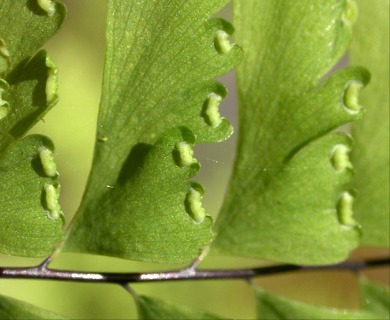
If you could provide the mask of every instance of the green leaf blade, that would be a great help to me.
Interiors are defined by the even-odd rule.
[[[55,244],[60,241],[63,235],[62,230],[64,222],[58,202],[57,194],[51,194],[47,187],[52,186],[59,192],[59,186],[56,175],[53,170],[45,171],[52,159],[48,159],[44,166],[39,152],[46,149],[50,153],[55,150],[53,144],[47,137],[36,135],[31,135],[15,143],[6,149],[0,156],[0,213],[0,224],[3,228],[0,234],[0,253],[29,257],[43,257],[49,255],[55,248]]]
[[[50,254],[62,237],[63,215],[58,201],[59,193],[58,174],[53,157],[54,145],[48,138],[36,135],[22,138],[34,124],[40,120],[57,103],[57,68],[44,50],[37,51],[59,28],[65,18],[66,10],[62,3],[47,1],[7,1],[0,3],[0,154],[0,224],[4,227],[0,236],[0,252],[11,255],[17,255],[29,257],[42,257]]]
[[[149,297],[145,296],[138,296],[136,300],[138,307],[138,311],[139,319],[184,319],[194,319],[200,320],[205,319],[216,320],[221,318],[202,311],[190,308],[185,306],[169,304],[162,300]]]
[[[362,245],[388,247],[390,243],[389,177],[389,143],[389,29],[389,1],[379,1],[370,2],[364,1],[357,1],[360,13],[355,28],[355,36],[351,47],[350,58],[353,63],[357,63],[367,66],[372,74],[372,82],[363,93],[361,98],[362,104],[367,107],[367,112],[363,121],[356,122],[352,128],[352,134],[356,142],[352,157],[353,164],[356,169],[356,175],[354,181],[354,186],[358,191],[355,208],[357,218],[362,226],[363,232]]]
[[[200,254],[201,249],[214,238],[211,229],[212,221],[201,206],[200,199],[192,196],[193,192],[201,198],[203,191],[200,186],[187,181],[199,170],[199,165],[191,154],[187,154],[188,158],[178,154],[180,146],[184,146],[183,152],[194,143],[194,137],[191,132],[184,128],[173,130],[168,133],[153,146],[143,144],[135,147],[127,163],[127,168],[133,168],[124,172],[119,183],[108,189],[108,193],[99,201],[99,210],[105,214],[94,217],[94,233],[76,233],[67,243],[67,250],[95,252],[107,255],[149,261],[169,262],[173,261],[178,262],[188,261]],[[78,224],[74,227],[83,230],[84,226]]]
[[[98,121],[97,140],[93,165],[87,188],[64,249],[110,255],[134,259],[161,262],[177,262],[188,261],[196,257],[203,246],[210,242],[213,237],[211,217],[206,216],[202,223],[196,224],[190,221],[188,211],[192,210],[187,202],[190,197],[195,201],[195,211],[204,212],[199,201],[203,192],[202,188],[188,183],[187,179],[192,175],[174,174],[180,167],[172,154],[175,147],[171,144],[160,160],[155,156],[161,141],[168,141],[173,128],[186,126],[193,134],[190,144],[197,142],[217,142],[225,139],[233,132],[229,122],[218,114],[219,103],[226,94],[226,88],[211,79],[231,69],[242,56],[241,48],[228,42],[226,37],[234,31],[231,25],[220,19],[209,20],[210,16],[225,5],[226,0],[200,1],[129,1],[125,7],[121,1],[111,0],[109,4],[107,36],[107,47],[102,96]],[[146,146],[142,156],[148,161],[153,158],[156,163],[131,167],[133,156],[140,146]],[[123,249],[116,249],[117,236],[105,229],[121,230]],[[100,228],[107,231],[104,241],[100,235]],[[159,161],[167,168],[156,171],[153,167],[160,167]],[[127,177],[126,171],[133,172],[135,179]],[[174,143],[188,141],[183,137]],[[122,182],[127,179],[126,187],[122,188]],[[128,234],[138,235],[137,240]],[[197,212],[193,219],[199,219]],[[192,193],[191,188],[199,192]],[[113,219],[117,215],[122,218]]]
[[[7,105],[7,112],[0,120],[0,132],[2,132],[0,140],[0,150],[4,149],[12,143],[20,138],[35,124],[44,117],[45,114],[56,104],[58,99],[57,92],[57,68],[48,56],[46,52],[42,50],[37,53],[31,60],[18,70],[18,73],[9,78],[7,87],[3,92],[2,97]]]
[[[0,318],[5,320],[10,319],[66,319],[65,317],[49,311],[40,308],[28,303],[6,296],[0,295]]]
[[[342,261],[357,244],[361,233],[349,210],[344,205],[348,196],[352,202],[353,193],[347,185],[352,175],[348,154],[351,144],[341,138],[321,137],[339,126],[362,117],[364,110],[357,102],[359,89],[368,83],[370,76],[365,69],[358,67],[349,67],[320,81],[344,52],[351,37],[353,5],[348,1],[335,0],[324,3],[309,1],[292,2],[288,1],[236,1],[235,10],[237,38],[246,50],[246,59],[238,68],[238,78],[240,109],[240,125],[238,150],[232,179],[217,224],[217,237],[213,244],[215,252],[226,254],[234,254],[300,264],[322,264]],[[344,151],[342,170],[335,168],[333,151],[339,144]],[[347,223],[340,211],[348,212]]]
[[[39,5],[39,1],[23,0],[17,1],[7,0],[0,3],[0,36],[8,53],[10,62],[9,69],[5,72],[8,76],[28,61],[60,27],[64,20],[66,15],[66,7],[60,2],[55,1],[53,14],[49,16]]]
[[[0,130],[1,134],[0,143],[0,151],[5,149],[13,142],[20,138],[56,104],[58,98],[57,93],[57,70],[54,64],[44,51],[37,51],[60,27],[66,15],[66,8],[61,2],[24,0],[18,1],[8,1],[1,1],[0,8]]]
[[[217,248],[231,254],[243,255],[253,257],[265,257],[272,260],[279,260],[295,263],[309,263],[322,264],[345,259],[350,246],[357,246],[360,236],[359,226],[352,220],[351,213],[347,208],[338,208],[338,202],[341,198],[352,173],[350,169],[344,168],[338,172],[332,164],[332,152],[336,146],[344,146],[348,149],[351,143],[348,137],[340,134],[327,136],[306,146],[293,156],[280,172],[270,171],[267,188],[259,197],[257,189],[246,190],[247,194],[237,205],[240,209],[235,216],[231,217],[219,230]],[[260,213],[268,213],[262,215],[260,219],[251,219],[246,212],[251,213],[250,208],[255,208]],[[307,197],[308,192],[316,193],[320,190],[322,197]],[[315,179],[302,179],[302,177],[315,177]],[[236,232],[229,231],[232,225]],[[241,229],[247,230],[246,234]]]
[[[333,319],[335,320],[348,319],[353,320],[383,319],[376,314],[368,311],[361,311],[345,310],[315,306],[301,302],[292,300],[269,293],[260,288],[255,288],[257,307],[257,319],[268,319],[266,320],[277,319],[320,319],[329,320]]]
[[[381,315],[383,319],[390,319],[390,292],[389,288],[378,284],[361,277],[359,282],[360,286],[361,294],[361,301],[362,309]]]

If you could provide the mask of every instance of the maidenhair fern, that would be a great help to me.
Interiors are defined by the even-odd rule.
[[[65,7],[59,3],[55,5],[56,9],[49,20],[39,4],[31,1],[2,1],[0,5],[1,77],[0,164],[0,212],[0,224],[2,228],[0,235],[0,251],[4,254],[34,257],[44,257],[52,252],[56,243],[61,240],[63,222],[62,213],[55,195],[49,195],[57,192],[59,188],[57,174],[46,170],[54,160],[51,154],[54,150],[54,145],[48,138],[38,135],[23,137],[30,128],[43,117],[57,103],[57,68],[44,50],[37,51],[60,26],[65,16]],[[30,30],[36,30],[33,34]]]
[[[358,2],[362,12],[356,25],[356,33],[360,35],[354,41],[351,46],[350,57],[352,62],[366,65],[373,74],[371,84],[362,94],[362,103],[368,105],[369,109],[364,120],[354,124],[352,132],[356,142],[356,146],[353,150],[352,157],[357,172],[354,179],[354,185],[359,193],[355,205],[356,216],[361,224],[364,231],[362,241],[363,245],[387,247],[390,241],[389,206],[389,115],[389,77],[388,73],[389,67],[389,21],[385,14],[389,9],[389,1],[374,1],[370,3],[364,0]],[[370,34],[380,34],[380,41],[374,41]]]
[[[209,279],[241,279],[250,282],[259,319],[389,319],[389,289],[362,277],[358,278],[361,302],[359,311],[314,305],[273,294],[252,281],[255,277],[284,272],[324,270],[360,271],[366,268],[390,263],[388,258],[357,262],[345,262],[352,250],[363,244],[389,248],[389,173],[388,18],[388,1],[375,0],[375,6],[361,0],[358,7],[353,0],[298,0],[234,0],[235,39],[239,44],[232,42],[233,26],[224,20],[212,17],[227,4],[228,0],[108,0],[104,72],[92,167],[79,209],[66,227],[60,199],[60,185],[54,144],[47,136],[27,133],[58,101],[58,71],[54,62],[41,47],[61,26],[67,10],[59,0],[1,0],[0,8],[0,252],[7,255],[46,258],[36,267],[0,267],[0,279],[18,278],[111,283],[119,284],[133,297],[140,319],[219,319],[224,317],[140,293],[128,284],[134,282]],[[196,144],[221,142],[233,134],[233,127],[218,111],[228,89],[213,79],[237,67],[239,115],[237,156],[225,199],[215,224],[202,202],[204,188],[195,180],[200,166],[193,149]],[[189,267],[168,271],[129,273],[97,272],[52,269],[48,265],[61,254],[71,252],[158,263],[187,263]],[[0,318],[60,319],[64,317],[7,296],[0,295]],[[223,265],[208,271],[197,266],[204,260],[215,255],[268,259],[283,264],[256,268],[228,269]],[[333,73],[332,68],[346,52],[351,41],[350,59],[353,65]],[[356,120],[352,127],[353,138],[338,127]],[[384,29],[385,41],[378,36]]]
[[[203,192],[202,186],[187,181],[198,171],[199,164],[190,154],[193,143],[219,141],[227,138],[233,132],[229,122],[220,116],[217,106],[227,90],[212,79],[237,65],[242,54],[240,47],[230,44],[223,36],[232,33],[232,26],[220,19],[208,19],[227,1],[144,1],[123,6],[123,1],[109,1],[106,36],[108,40],[94,161],[86,192],[65,245],[65,250],[87,252],[155,262],[176,262],[189,261],[199,255],[201,248],[210,243],[213,237],[211,217],[205,215],[199,201]],[[182,125],[189,129],[171,129]]]
[[[364,320],[369,319],[388,319],[389,315],[389,291],[362,278],[361,283],[361,292],[362,310],[344,310],[326,307],[322,307],[311,305],[301,302],[290,300],[283,297],[279,297],[264,291],[263,289],[255,288],[255,292],[257,301],[257,315],[259,319],[317,319],[336,320],[347,319],[356,320],[360,319]]]
[[[361,68],[351,67],[340,71],[326,79],[325,75],[345,51],[351,37],[351,3],[337,0],[325,2],[301,1],[299,5],[291,1],[271,1],[238,1],[235,8],[238,41],[246,48],[246,58],[238,68],[238,83],[240,102],[240,128],[238,149],[234,172],[226,199],[219,218],[217,238],[214,245],[219,251],[223,252],[282,261],[308,264],[337,262],[346,258],[350,250],[358,245],[360,230],[351,217],[351,195],[348,188],[351,172],[349,161],[343,162],[350,148],[349,138],[334,134],[321,138],[326,133],[345,123],[361,117],[363,110],[357,107],[356,83],[363,87],[369,80],[368,72]],[[269,28],[271,21],[278,21],[278,28]],[[258,19],[259,24],[251,28],[247,25]],[[318,16],[312,12],[322,12]],[[295,24],[299,28],[289,28]]]

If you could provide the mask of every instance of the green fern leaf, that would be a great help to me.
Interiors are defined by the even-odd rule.
[[[205,319],[216,320],[221,318],[202,311],[179,305],[169,304],[161,300],[145,296],[138,296],[136,300],[138,307],[138,314],[140,320],[153,319],[183,319],[200,320]]]
[[[369,311],[347,310],[323,307],[316,306],[278,296],[267,292],[260,288],[255,289],[257,308],[257,319],[277,320],[286,319],[299,319],[301,320],[308,319],[340,320],[344,319],[357,320],[364,320],[385,319],[378,313]]]
[[[389,288],[370,281],[362,277],[360,279],[361,301],[362,309],[381,315],[383,319],[390,319],[390,293]]]
[[[198,170],[200,166],[192,156],[190,147],[194,142],[194,137],[191,132],[185,129],[177,129],[167,134],[153,146],[145,144],[137,145],[127,163],[127,168],[119,180],[99,202],[99,211],[106,214],[95,217],[95,222],[97,226],[93,233],[76,233],[73,237],[75,243],[86,243],[90,251],[96,251],[102,254],[119,256],[148,261],[187,261],[200,254],[199,249],[212,240],[212,234],[210,230],[212,223],[211,217],[206,215],[200,201],[204,190],[197,184],[187,182]]]
[[[63,22],[66,15],[66,7],[60,2],[48,0],[20,0],[16,1],[10,0],[3,0],[0,4],[0,63],[3,67],[0,69],[0,73],[10,74],[15,73],[18,68],[24,65],[28,61],[60,27]],[[50,13],[44,10],[51,6]]]
[[[0,139],[0,151],[5,149],[13,142],[20,138],[52,108],[56,104],[58,99],[57,92],[57,69],[54,64],[45,51],[40,51],[30,60],[14,75],[9,77],[8,81],[0,80],[0,111],[0,132],[2,132]]]
[[[226,0],[198,1],[128,1],[124,7],[122,1],[110,0],[107,24],[107,47],[102,96],[98,121],[97,140],[92,170],[84,197],[65,246],[65,250],[108,255],[134,259],[161,262],[177,262],[190,260],[198,255],[201,248],[212,240],[211,218],[205,215],[200,203],[202,187],[187,182],[188,177],[193,175],[191,147],[195,140],[191,133],[186,139],[179,130],[170,131],[173,127],[184,126],[193,132],[197,142],[213,142],[225,139],[232,133],[231,125],[219,115],[218,104],[226,93],[225,87],[210,80],[227,71],[237,64],[242,54],[239,46],[229,44],[227,37],[233,30],[229,24],[219,19],[209,20],[210,16],[225,4]],[[183,153],[184,161],[175,159],[175,152]],[[200,212],[200,217],[193,216],[191,212]],[[181,152],[176,144],[184,146]]]
[[[21,137],[54,106],[57,101],[57,70],[54,64],[44,51],[36,52],[60,27],[66,15],[64,4],[52,2],[50,16],[37,3],[46,1],[14,1],[8,0],[0,2],[0,133],[0,152],[6,148],[9,144]]]
[[[2,228],[0,235],[0,252],[5,254],[32,257],[40,257],[49,255],[54,249],[54,244],[62,238],[62,227],[64,222],[60,206],[58,203],[59,187],[55,165],[52,155],[54,147],[51,141],[46,137],[37,135],[30,135],[7,148],[0,156],[0,224]]]
[[[0,319],[8,320],[15,319],[67,319],[62,316],[46,310],[40,308],[28,303],[12,298],[0,295]]]
[[[367,115],[363,121],[357,122],[353,125],[353,137],[357,141],[351,157],[356,171],[354,186],[358,191],[355,208],[356,217],[362,226],[363,232],[362,245],[388,247],[390,243],[389,176],[389,143],[389,30],[389,2],[385,0],[371,1],[358,1],[360,12],[356,26],[355,39],[352,43],[350,58],[353,63],[363,64],[369,68],[372,73],[372,83],[362,95],[361,101],[367,108]]]
[[[237,38],[246,49],[246,58],[238,69],[238,79],[240,107],[240,122],[239,143],[233,176],[218,222],[218,234],[213,247],[218,252],[304,264],[317,264],[332,263],[345,259],[351,249],[357,246],[360,234],[359,228],[352,215],[353,192],[347,187],[351,174],[351,165],[348,158],[350,144],[347,137],[333,136],[321,137],[325,134],[343,124],[361,117],[363,110],[357,102],[357,92],[360,87],[366,85],[369,79],[369,73],[360,67],[351,67],[340,71],[325,80],[321,80],[344,52],[351,36],[351,24],[355,7],[351,1],[335,0],[323,2],[303,1],[235,1],[235,17],[237,25]]]
[[[48,138],[41,136],[29,136],[19,141],[34,124],[40,120],[57,101],[57,69],[44,50],[36,52],[60,26],[65,16],[65,8],[62,4],[49,1],[13,1],[9,0],[0,2],[0,173],[0,224],[3,228],[0,237],[0,253],[32,257],[48,256],[54,249],[54,245],[62,238],[63,215],[58,201],[59,193],[58,174],[53,157],[54,145]]]

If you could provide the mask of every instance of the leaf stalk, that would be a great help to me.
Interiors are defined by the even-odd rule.
[[[195,269],[192,265],[184,269],[160,272],[130,273],[90,272],[84,272],[68,270],[53,269],[49,268],[45,262],[37,266],[31,267],[0,267],[0,279],[32,279],[82,282],[97,283],[114,283],[124,285],[131,283],[195,280],[238,279],[250,281],[252,278],[279,274],[283,273],[309,271],[349,271],[357,273],[364,269],[390,265],[390,257],[367,260],[349,261],[338,264],[318,266],[303,266],[288,264],[277,265],[254,268],[234,269]]]

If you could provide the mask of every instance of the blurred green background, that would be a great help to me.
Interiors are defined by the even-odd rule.
[[[61,175],[61,201],[68,223],[78,207],[91,164],[104,58],[104,35],[106,0],[65,0],[68,10],[68,17],[59,33],[45,46],[59,68],[59,85],[60,103],[34,128],[33,132],[48,135],[56,143],[56,157]],[[17,298],[77,319],[127,319],[136,318],[136,309],[131,297],[127,292],[118,286],[99,284],[70,283],[49,281],[0,280],[0,293]],[[254,299],[250,287],[243,281],[234,280],[228,281],[212,281],[180,282],[146,284],[138,284],[133,286],[137,292],[203,309],[226,318],[251,319],[255,317]],[[313,272],[260,278],[254,282],[273,292],[316,304],[344,308],[357,308],[359,304],[357,285],[354,275],[344,272]],[[228,142],[197,147],[196,156],[203,168],[195,179],[205,185],[204,207],[215,216],[222,201],[232,165],[236,140],[234,135]],[[62,254],[54,262],[52,267],[77,270],[133,272],[169,269],[177,266],[148,264],[112,258],[77,254]],[[220,268],[259,266],[268,262],[227,257],[208,257],[201,266]],[[236,98],[233,73],[219,79],[229,88],[230,93],[223,103],[221,112],[235,124]],[[0,266],[15,266],[39,264],[40,259],[25,259],[0,255]],[[379,268],[365,273],[370,279],[387,284],[389,280],[389,268]],[[368,257],[385,256],[388,250],[379,250],[360,249],[353,253],[353,257]],[[229,6],[220,14],[230,19],[231,14]]]

